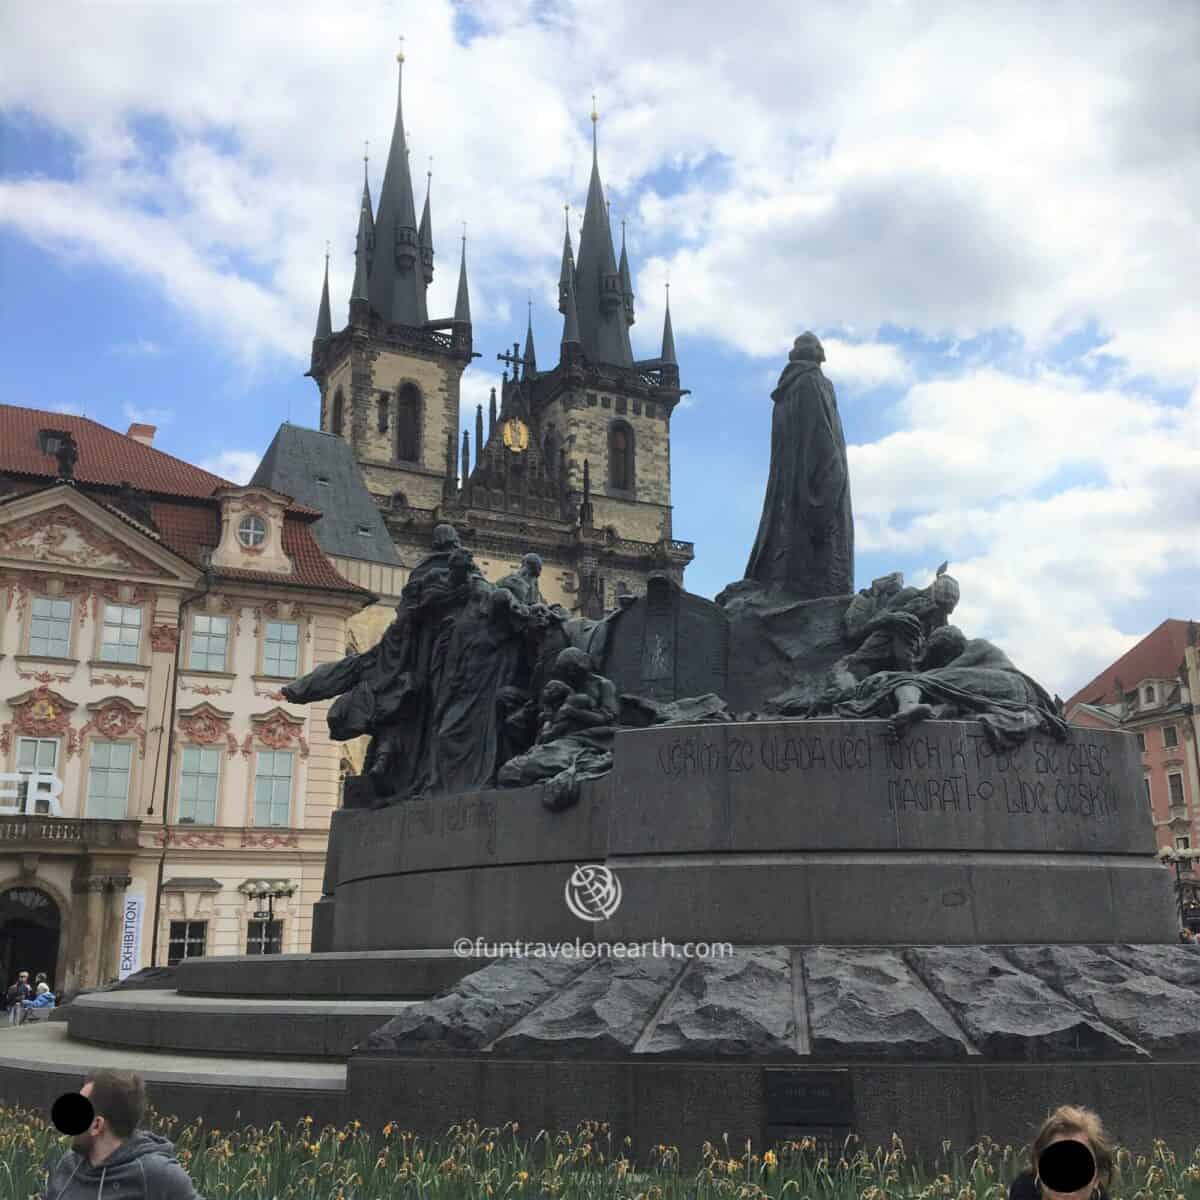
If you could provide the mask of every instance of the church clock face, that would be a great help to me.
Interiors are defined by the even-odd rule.
[[[511,417],[502,424],[502,437],[505,446],[513,453],[520,453],[526,450],[529,444],[529,428],[520,418]]]

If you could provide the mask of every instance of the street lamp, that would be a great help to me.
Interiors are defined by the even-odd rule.
[[[1192,849],[1176,849],[1172,847],[1162,847],[1159,852],[1160,862],[1173,864],[1176,876],[1175,888],[1180,925],[1184,927],[1188,926],[1189,915],[1200,919],[1200,884],[1194,877],[1190,877],[1194,862],[1200,855],[1200,850]],[[1185,880],[1182,875],[1186,868],[1190,878]],[[1188,898],[1185,902],[1185,894]]]
[[[274,921],[273,905],[275,899],[292,896],[297,889],[296,885],[287,880],[246,880],[238,889],[243,894],[260,902],[265,899],[268,905],[266,910],[259,908],[253,914],[254,920],[266,920],[268,935],[264,940],[264,953],[269,953],[270,934]]]

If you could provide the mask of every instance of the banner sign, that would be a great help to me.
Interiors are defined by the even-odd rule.
[[[139,969],[145,899],[142,894],[124,896],[123,902],[118,979],[122,980]]]

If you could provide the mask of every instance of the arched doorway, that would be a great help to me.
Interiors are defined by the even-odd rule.
[[[65,982],[56,977],[61,928],[61,916],[57,903],[44,891],[32,885],[11,885],[0,892],[0,966],[5,988],[14,981],[18,971],[28,970],[31,982],[40,971],[45,973],[53,988],[61,989]]]

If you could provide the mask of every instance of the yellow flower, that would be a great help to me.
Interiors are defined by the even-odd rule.
[[[777,1164],[777,1158],[775,1152],[772,1150],[766,1150],[763,1156],[763,1164],[769,1168],[774,1168]]]

